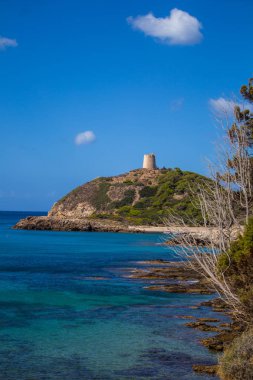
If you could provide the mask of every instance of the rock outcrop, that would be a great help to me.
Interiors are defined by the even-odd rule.
[[[66,231],[75,231],[94,232],[98,231],[105,232],[128,232],[128,227],[125,225],[117,222],[111,221],[106,221],[92,220],[77,218],[76,219],[70,218],[61,217],[41,216],[32,216],[21,220],[13,227],[14,229],[35,230],[43,230]]]

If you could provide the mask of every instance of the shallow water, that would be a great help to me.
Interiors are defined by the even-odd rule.
[[[201,346],[197,340],[212,334],[199,332],[184,326],[185,320],[179,317],[185,315],[202,316],[218,316],[208,308],[192,309],[191,307],[202,301],[210,299],[210,297],[183,294],[179,295],[154,292],[145,289],[145,281],[133,280],[123,277],[124,269],[138,266],[137,261],[156,259],[170,259],[170,251],[159,245],[162,236],[155,234],[127,234],[29,231],[16,231],[9,228],[26,213],[2,213],[0,218],[0,379],[14,380],[129,380],[135,379],[170,380],[181,379],[185,380],[210,379],[208,376],[195,374],[191,368],[193,364],[199,363],[210,364],[215,362],[216,356]]]

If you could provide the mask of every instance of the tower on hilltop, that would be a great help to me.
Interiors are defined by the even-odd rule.
[[[143,165],[143,169],[147,169],[152,170],[157,169],[156,162],[155,154],[151,153],[152,154],[145,154],[144,156]]]

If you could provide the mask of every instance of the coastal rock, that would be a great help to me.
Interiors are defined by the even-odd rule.
[[[204,306],[211,307],[213,311],[217,312],[221,312],[224,313],[228,312],[228,307],[226,303],[220,298],[214,298],[214,299],[200,303],[199,307],[200,306]]]
[[[201,340],[201,342],[203,345],[211,350],[218,351],[223,351],[225,347],[226,347],[239,335],[239,331],[229,330],[225,330],[218,334],[213,337]]]
[[[170,293],[179,293],[198,294],[210,294],[214,293],[210,290],[206,289],[201,286],[194,286],[186,284],[185,285],[179,284],[175,284],[171,285],[152,285],[144,288],[154,291],[162,291]]]
[[[198,330],[202,331],[206,331],[219,332],[220,330],[220,328],[216,326],[210,325],[204,322],[194,321],[196,322],[189,322],[185,324],[185,326],[198,329]]]
[[[127,227],[122,224],[112,221],[108,222],[104,222],[93,220],[92,221],[85,219],[70,219],[55,217],[40,216],[36,217],[30,217],[21,220],[12,228],[16,229],[31,230],[42,230],[65,231],[88,231],[93,232],[97,231],[112,232],[124,232],[128,230]]]
[[[200,322],[218,322],[221,321],[217,318],[197,318],[197,321]]]
[[[191,265],[188,263],[169,261],[164,262],[157,260],[152,260],[154,261],[141,262],[142,266],[139,268],[129,269],[130,273],[125,276],[129,278],[145,280],[151,282],[151,285],[146,285],[145,288],[154,291],[163,291],[171,293],[207,294],[215,293],[209,282],[198,273],[192,269]]]
[[[200,235],[201,234],[196,234],[194,235],[192,232],[189,238],[188,236],[187,242],[192,246],[200,246],[205,247],[210,241],[208,237],[208,236],[203,237],[198,235]],[[167,246],[173,246],[173,247],[177,246],[181,246],[182,244],[176,237],[172,237],[171,239],[166,241],[165,244]],[[187,233],[183,232],[179,235],[188,235]],[[181,241],[181,238],[180,239]]]
[[[192,367],[194,371],[198,373],[212,375],[216,375],[218,370],[218,366],[216,365],[193,365]]]

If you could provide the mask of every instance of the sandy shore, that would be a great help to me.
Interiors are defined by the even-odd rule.
[[[212,242],[218,241],[219,231],[217,228],[211,227],[203,227],[199,226],[195,227],[185,226],[171,226],[167,227],[161,226],[129,226],[128,228],[129,232],[155,233],[174,234],[182,234],[189,235],[199,241],[199,243],[207,241],[214,241]],[[231,232],[231,236],[234,241],[243,230],[242,226],[240,230],[238,227],[234,227]]]
[[[186,233],[201,234],[201,235],[205,234],[209,235],[210,233],[215,231],[216,230],[212,228],[202,227],[183,227],[175,226],[171,227],[157,226],[129,226],[128,229],[133,232],[157,233]]]

